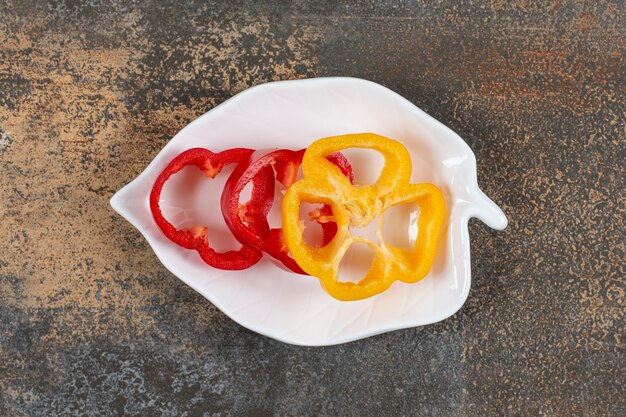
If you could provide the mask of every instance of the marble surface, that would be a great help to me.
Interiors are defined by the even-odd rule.
[[[181,416],[271,415],[620,416],[626,408],[624,349],[626,207],[624,161],[626,157],[626,5],[621,1],[499,1],[297,2],[262,0],[256,2],[74,1],[0,0],[0,236],[0,416],[120,415]],[[505,210],[510,222],[505,232],[494,232],[476,220],[471,222],[473,287],[466,305],[452,318],[433,326],[399,331],[327,349],[288,346],[243,329],[164,269],[141,236],[108,206],[110,196],[139,173],[173,135],[188,122],[243,89],[266,81],[345,74],[370,79],[393,89],[458,132],[477,154],[479,185]]]

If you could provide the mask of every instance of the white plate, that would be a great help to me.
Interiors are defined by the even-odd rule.
[[[470,252],[467,224],[470,217],[477,217],[491,227],[500,230],[506,227],[507,219],[501,210],[478,188],[475,156],[465,142],[451,130],[394,92],[373,82],[352,78],[321,78],[269,83],[251,88],[239,94],[192,122],[177,134],[138,177],[111,198],[111,206],[142,233],[166,268],[209,300],[239,324],[259,333],[287,343],[302,345],[333,345],[398,329],[430,324],[443,320],[459,310],[468,296],[471,281]],[[410,151],[413,163],[412,182],[431,182],[442,188],[449,213],[443,228],[435,263],[429,275],[416,284],[395,283],[386,292],[368,299],[354,302],[340,302],[330,297],[321,287],[317,279],[289,273],[278,268],[265,258],[251,269],[234,272],[214,269],[204,264],[196,253],[176,246],[163,235],[152,218],[148,202],[149,193],[156,178],[169,161],[182,151],[194,147],[203,147],[218,151],[234,147],[303,149],[316,139],[333,135],[372,132],[401,141]],[[191,172],[169,181],[175,185],[163,190],[162,206],[174,225],[181,226],[191,217],[202,220],[222,238],[216,243],[224,248],[233,238],[227,233],[216,204],[226,175],[221,175],[214,181],[200,179]],[[185,187],[193,187],[192,199],[175,192],[176,182],[186,181]],[[370,167],[378,161],[355,161],[355,172]],[[406,228],[406,222],[400,221],[398,227]],[[174,200],[180,207],[167,205]]]

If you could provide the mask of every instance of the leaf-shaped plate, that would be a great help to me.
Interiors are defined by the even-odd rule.
[[[333,345],[389,331],[434,323],[445,319],[460,309],[468,295],[471,281],[468,219],[476,216],[492,228],[503,229],[507,223],[505,215],[477,186],[476,160],[472,151],[457,134],[391,90],[372,82],[360,79],[338,77],[276,82],[256,86],[238,94],[192,122],[177,134],[138,177],[115,194],[111,200],[111,206],[142,233],[166,268],[205,297],[235,321],[254,331],[287,343],[302,345]],[[206,266],[195,252],[178,247],[166,238],[154,222],[149,208],[148,197],[156,177],[177,154],[192,147],[203,147],[218,151],[234,147],[299,149],[322,137],[359,132],[371,132],[399,140],[409,149],[413,163],[412,182],[433,182],[443,191],[448,211],[434,265],[429,275],[416,284],[395,283],[384,293],[362,301],[342,302],[329,297],[316,278],[297,275],[278,268],[266,259],[249,269],[241,271],[222,271]],[[212,245],[226,249],[233,240],[223,225],[217,203],[226,175],[220,175],[216,181],[202,181],[190,174],[162,195],[161,205],[177,227],[191,218],[203,220],[215,234],[210,237]],[[356,171],[375,169],[377,162],[366,157],[352,162]],[[400,228],[406,233],[407,222],[399,221],[395,227]]]

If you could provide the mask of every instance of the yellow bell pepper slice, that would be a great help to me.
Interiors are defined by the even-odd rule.
[[[319,278],[326,291],[336,299],[347,301],[364,299],[383,292],[396,280],[414,284],[428,274],[433,263],[439,233],[445,217],[445,204],[441,191],[431,183],[410,184],[412,165],[408,150],[399,142],[373,133],[362,133],[323,138],[312,143],[305,152],[302,164],[303,178],[295,183],[287,190],[283,200],[282,213],[283,227],[286,243],[293,257],[300,267],[309,274]],[[418,234],[414,246],[409,250],[384,243],[382,236],[382,215],[378,219],[377,242],[350,233],[350,227],[360,228],[366,226],[391,206],[417,201],[420,208],[418,223]],[[334,165],[326,159],[328,155],[349,148],[363,148],[378,151],[386,160],[378,181],[370,185],[352,185],[346,176]],[[301,202],[327,204],[331,206],[337,229],[335,237],[324,247],[310,246],[304,239],[299,214]],[[370,269],[358,283],[339,281],[339,264],[351,245],[358,242],[366,244],[375,252]]]

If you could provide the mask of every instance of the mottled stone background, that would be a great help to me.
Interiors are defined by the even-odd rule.
[[[253,415],[588,416],[624,416],[626,408],[624,345],[625,317],[626,6],[623,1],[362,1],[358,2],[314,1],[64,1],[0,0],[0,416],[128,415],[147,416]],[[476,220],[471,222],[473,285],[467,304],[454,317],[433,326],[399,331],[336,347],[306,348],[285,345],[243,329],[164,269],[139,233],[109,207],[111,194],[135,177],[178,130],[198,116],[244,88],[268,81],[331,75],[348,75],[371,79],[398,92],[461,134],[477,154],[480,186],[503,207],[511,222],[505,232],[494,232]]]

